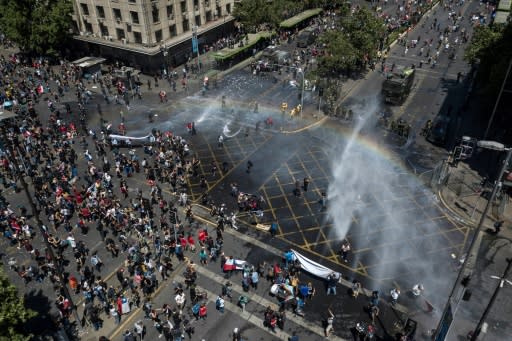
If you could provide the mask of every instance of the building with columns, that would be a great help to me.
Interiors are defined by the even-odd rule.
[[[179,65],[192,56],[192,37],[196,34],[199,45],[199,53],[203,53],[207,46],[233,31],[234,27],[234,19],[231,15],[236,0],[73,0],[75,29],[77,34],[75,38],[84,54],[104,57],[113,61],[118,60],[124,64],[140,68],[146,72],[155,72],[169,66]]]

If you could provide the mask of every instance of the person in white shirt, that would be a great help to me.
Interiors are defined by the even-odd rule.
[[[400,294],[400,290],[397,288],[393,288],[390,293],[392,300],[391,299],[391,304],[394,305],[396,304]]]
[[[412,292],[415,297],[420,296],[424,290],[424,289],[423,285],[418,283],[419,284],[414,285],[412,289]]]
[[[222,295],[219,295],[216,300],[216,308],[220,313],[224,313],[225,302]]]
[[[180,310],[180,312],[183,308],[184,307],[186,298],[184,292],[181,292],[175,295],[175,301],[177,306]]]

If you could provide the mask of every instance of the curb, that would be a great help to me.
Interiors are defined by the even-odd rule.
[[[450,212],[452,217],[462,224],[466,226],[471,228],[476,229],[478,225],[478,222],[475,222],[462,217],[449,205],[443,196],[442,191],[443,190],[438,190],[436,194],[443,206],[445,208]],[[481,228],[489,229],[493,229],[493,227],[486,225],[484,220],[484,222]],[[491,219],[493,218],[488,218]]]

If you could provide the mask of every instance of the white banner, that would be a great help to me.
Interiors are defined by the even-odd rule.
[[[113,134],[107,135],[109,136],[107,137],[111,139],[122,140],[150,140],[152,135],[150,134],[146,136],[142,137],[135,137],[119,135]]]
[[[341,278],[341,273],[332,270],[312,260],[307,258],[299,253],[293,250],[291,250],[296,258],[299,262],[303,270],[312,274],[318,277],[325,279],[331,274],[335,274],[336,278],[339,279]]]

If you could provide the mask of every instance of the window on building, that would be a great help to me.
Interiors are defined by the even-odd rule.
[[[130,11],[131,19],[132,23],[135,24],[139,24],[139,17],[138,12],[132,11]]]
[[[121,40],[126,38],[125,33],[126,32],[122,29],[117,28],[116,31],[117,39],[120,40]]]
[[[118,21],[122,21],[122,17],[121,10],[116,8],[114,8],[113,11],[113,15],[115,20]]]
[[[163,39],[162,30],[158,30],[156,31],[155,32],[155,40],[157,43],[162,41]]]
[[[136,3],[136,0],[128,0],[129,3]]]
[[[89,8],[87,4],[81,3],[80,6],[81,4],[81,9],[83,13],[83,15],[87,15],[91,14],[89,12]]]
[[[155,6],[157,5],[153,4],[152,11],[152,17],[153,23],[161,22],[160,21],[159,9]]]
[[[96,6],[96,11],[98,19],[99,18],[103,18],[104,20],[105,16],[105,12],[103,6]]]
[[[183,0],[180,4],[180,8],[182,13],[187,12],[187,3],[184,1]]]
[[[84,23],[85,25],[85,31],[91,33],[93,33],[93,28],[91,23],[86,22]]]
[[[198,7],[199,5],[199,0],[194,0],[194,7]]]
[[[101,22],[99,26],[101,34],[101,35],[105,37],[108,37],[110,35],[109,32],[108,27],[106,26],[102,23]]]
[[[190,30],[190,24],[188,19],[184,19],[182,23],[183,32],[186,32]]]
[[[168,5],[166,8],[167,17],[171,20],[173,20],[170,18],[173,18],[174,14],[174,9],[173,5]]]
[[[210,11],[209,9],[206,13],[206,21],[208,22],[213,20],[212,15],[211,9]]]
[[[231,4],[227,3],[229,4],[226,4],[226,12],[229,14],[231,14]]]
[[[200,15],[196,15],[195,18],[195,24],[196,26],[200,26],[201,24],[201,19]]]
[[[177,36],[177,32],[176,25],[171,25],[169,28],[170,37],[175,37]]]
[[[133,32],[134,40],[134,42],[138,44],[142,44],[142,36],[141,32]]]

